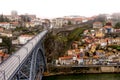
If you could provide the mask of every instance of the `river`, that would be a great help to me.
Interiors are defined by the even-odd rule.
[[[111,74],[80,74],[66,75],[52,76],[47,77],[43,77],[43,79],[41,80],[120,80],[120,75],[118,72],[117,74],[115,73]]]

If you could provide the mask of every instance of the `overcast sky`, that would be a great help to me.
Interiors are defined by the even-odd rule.
[[[14,10],[18,11],[18,14],[25,14],[23,13],[35,14],[39,17],[43,17],[47,18],[48,16],[48,18],[59,17],[70,15],[75,15],[86,16],[90,16],[95,15],[101,13],[109,13],[120,12],[120,0],[0,0],[0,14],[10,14],[12,10]]]

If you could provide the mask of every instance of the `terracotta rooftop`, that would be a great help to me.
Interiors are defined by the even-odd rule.
[[[2,52],[0,52],[0,57],[3,57],[1,56],[5,57],[9,57],[9,55]]]
[[[63,57],[58,57],[62,60],[72,59],[74,57],[70,56],[65,56]]]
[[[25,34],[26,35],[22,35],[19,37],[33,37],[33,35],[29,35]]]

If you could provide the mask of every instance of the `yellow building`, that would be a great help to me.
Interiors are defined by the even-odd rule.
[[[97,31],[95,36],[98,37],[104,37],[105,35],[102,31],[98,31],[98,33]]]

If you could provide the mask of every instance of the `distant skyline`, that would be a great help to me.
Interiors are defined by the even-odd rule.
[[[27,13],[30,14],[34,14],[38,16],[36,17],[45,18],[49,18],[60,17],[72,15],[77,15],[89,17],[91,16],[100,14],[105,13],[110,14],[116,12],[120,12],[120,0],[0,0],[0,14],[11,14],[12,9],[13,10],[15,10],[19,13],[17,14],[23,14]]]

